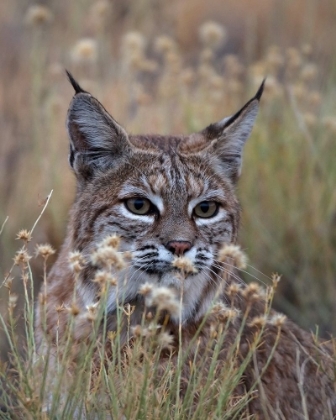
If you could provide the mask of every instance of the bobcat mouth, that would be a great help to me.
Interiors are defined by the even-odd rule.
[[[160,275],[158,276],[165,274],[170,273],[175,276],[178,274],[181,274],[180,270],[175,267],[170,263],[163,261],[155,261],[157,262],[153,262],[145,264],[144,263],[140,264],[135,264],[134,267],[135,269],[143,272],[149,275]],[[197,268],[197,272],[188,274],[188,277],[197,274],[201,271],[202,271],[202,267]]]

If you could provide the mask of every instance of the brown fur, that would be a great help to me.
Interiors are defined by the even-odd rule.
[[[97,301],[97,285],[92,282],[97,267],[90,261],[90,256],[101,240],[108,235],[116,234],[121,237],[121,251],[131,250],[134,257],[130,267],[120,273],[120,277],[129,277],[129,283],[124,288],[125,302],[137,306],[132,322],[137,325],[142,309],[142,302],[137,293],[138,288],[146,281],[178,290],[180,286],[170,263],[173,257],[168,244],[178,241],[190,244],[191,249],[185,254],[191,257],[199,273],[186,277],[183,293],[183,327],[184,347],[191,340],[220,287],[225,286],[221,299],[245,312],[248,304],[245,298],[232,302],[226,291],[234,276],[223,285],[219,264],[215,261],[222,243],[236,243],[238,233],[240,208],[233,188],[240,173],[243,146],[250,133],[256,116],[262,89],[234,116],[212,125],[202,132],[186,136],[130,136],[107,112],[97,100],[83,90],[72,80],[76,93],[69,109],[68,126],[70,141],[70,163],[77,177],[77,195],[70,214],[67,236],[58,258],[49,275],[47,285],[47,333],[52,339],[63,334],[68,321],[68,313],[58,309],[62,306],[70,306],[75,286],[77,291],[77,304],[80,310]],[[259,395],[250,402],[248,410],[259,418],[299,419],[304,418],[302,398],[299,385],[301,379],[310,419],[326,419],[336,414],[335,379],[332,370],[332,358],[326,349],[315,345],[311,335],[289,321],[281,326],[280,339],[275,352],[258,386]],[[270,356],[277,332],[277,327],[267,325],[262,343],[256,352],[255,359],[248,364],[241,382],[235,391],[238,395],[248,391]],[[153,201],[155,212],[144,217],[131,214],[124,205],[126,199],[141,196]],[[69,266],[69,252],[79,250],[86,258],[86,265],[75,285],[75,277]],[[227,352],[237,336],[242,317],[230,324],[218,363],[225,363]],[[213,201],[219,206],[218,214],[208,219],[195,217],[194,209],[198,202]],[[239,349],[239,357],[243,361],[256,329],[247,326],[244,330]],[[263,314],[264,305],[258,301],[253,304],[249,313],[249,319]],[[44,336],[40,318],[41,304],[37,311],[36,337],[41,344]],[[201,346],[206,344],[210,335],[211,317],[205,324],[201,334]],[[87,324],[77,325],[76,340],[84,340],[88,334]],[[112,295],[109,310],[109,327],[113,331],[115,307]],[[178,342],[176,319],[168,327]],[[186,382],[189,374],[187,364],[183,371]]]

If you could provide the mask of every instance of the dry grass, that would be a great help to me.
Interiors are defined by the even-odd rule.
[[[20,290],[24,297],[24,335],[21,345],[18,340],[16,307],[18,302],[18,294],[14,292],[12,278],[8,276],[4,285],[7,294],[6,307],[0,317],[0,323],[10,347],[10,363],[0,365],[1,403],[7,410],[0,410],[0,419],[31,419],[116,418],[139,419],[204,419],[246,419],[248,402],[255,397],[259,378],[251,385],[249,391],[237,394],[235,390],[241,381],[245,370],[257,353],[258,349],[269,334],[267,326],[275,330],[274,344],[259,376],[265,373],[279,343],[282,327],[286,319],[284,315],[271,313],[271,305],[278,280],[274,277],[272,286],[263,290],[257,283],[252,283],[245,289],[235,283],[231,284],[232,303],[228,306],[222,302],[214,303],[191,338],[179,323],[177,336],[168,328],[169,317],[181,317],[182,303],[171,289],[144,283],[138,292],[144,296],[145,309],[140,323],[135,325],[131,315],[136,308],[122,302],[124,298],[118,291],[115,330],[109,330],[107,304],[111,288],[118,287],[116,282],[111,280],[111,270],[120,268],[128,263],[118,251],[119,242],[116,236],[107,237],[91,256],[94,261],[104,256],[101,269],[94,279],[99,285],[99,301],[83,309],[78,306],[78,297],[74,291],[72,302],[57,309],[59,315],[68,317],[65,329],[52,337],[46,327],[47,309],[47,286],[38,295],[39,304],[38,311],[43,333],[37,343],[34,336],[34,283],[31,270],[32,248],[30,241],[34,228],[29,231],[21,231],[19,236],[24,245],[15,255],[14,264],[20,272],[21,281]],[[222,249],[220,260],[230,266],[238,264],[242,267],[246,258],[238,247],[229,245]],[[44,260],[44,281],[47,285],[46,262],[55,251],[49,245],[38,245],[34,256]],[[78,252],[68,255],[76,278],[84,267],[82,255]],[[183,257],[173,263],[179,269],[182,283],[192,264]],[[245,330],[253,331],[247,352],[242,361],[241,342]],[[243,313],[234,306],[235,299],[246,299],[246,309]],[[264,308],[258,316],[252,314],[252,302]],[[233,340],[230,331],[235,322],[240,325]],[[85,339],[79,335],[85,329]],[[107,250],[113,259],[106,258]]]

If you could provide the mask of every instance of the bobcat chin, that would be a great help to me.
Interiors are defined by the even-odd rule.
[[[48,277],[46,295],[46,318],[41,322],[41,301],[37,310],[36,338],[41,344],[44,340],[44,324],[50,341],[64,334],[68,320],[68,314],[58,308],[70,306],[75,292],[79,309],[94,306],[99,298],[99,286],[94,279],[100,267],[91,256],[106,237],[120,237],[119,252],[132,254],[131,262],[113,273],[117,287],[111,288],[107,301],[108,327],[113,330],[118,299],[122,295],[122,303],[134,306],[135,310],[131,320],[135,326],[141,318],[145,300],[139,291],[143,285],[167,288],[181,297],[182,307],[178,315],[172,316],[167,327],[178,342],[178,327],[182,327],[182,339],[189,343],[203,321],[205,315],[217,299],[243,312],[250,303],[246,294],[236,301],[228,291],[237,280],[237,274],[227,270],[219,260],[219,252],[223,244],[236,244],[241,207],[234,192],[241,170],[243,147],[253,128],[263,90],[264,82],[254,97],[233,115],[207,127],[203,131],[189,135],[171,136],[149,135],[130,135],[105,109],[92,95],[82,89],[69,73],[68,75],[75,92],[68,111],[67,124],[70,141],[69,161],[77,179],[76,197],[71,211],[66,238],[58,258]],[[262,342],[256,351],[255,359],[246,366],[242,379],[235,391],[238,396],[249,390],[263,366],[268,365],[260,380],[259,395],[248,404],[248,413],[259,418],[300,419],[307,415],[312,419],[326,419],[336,415],[335,381],[330,353],[326,346],[317,345],[309,333],[304,331],[287,319],[282,323],[280,337],[273,355],[268,362],[278,331],[276,326],[268,325]],[[242,318],[238,316],[229,326],[218,363],[225,363],[226,351],[239,332]],[[193,267],[181,282],[178,271],[173,262],[181,256],[188,258]],[[79,251],[85,261],[78,275],[69,267],[69,253]],[[251,323],[243,331],[240,346],[242,359],[255,331]],[[264,303],[257,301],[251,307],[248,317],[255,319],[264,312]],[[87,328],[78,326],[75,338],[80,342],[88,337]],[[205,343],[210,333],[209,323],[205,322],[200,334]],[[302,404],[302,388],[307,398]]]

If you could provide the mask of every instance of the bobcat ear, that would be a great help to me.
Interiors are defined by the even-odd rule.
[[[224,170],[225,175],[229,177],[235,182],[238,178],[241,171],[241,167],[243,148],[246,141],[250,135],[258,112],[260,100],[263,92],[265,80],[264,79],[255,96],[250,100],[235,114],[207,127],[202,133],[208,141],[212,141],[212,146],[211,150],[215,157],[220,160],[221,166]]]
[[[70,147],[69,162],[76,174],[81,178],[88,179],[95,175],[96,171],[103,171],[112,166],[120,159],[124,157],[130,149],[130,145],[127,134],[123,127],[119,125],[105,109],[98,100],[80,87],[71,74],[67,72],[70,81],[76,92],[69,107],[67,118],[67,125],[70,141]]]

